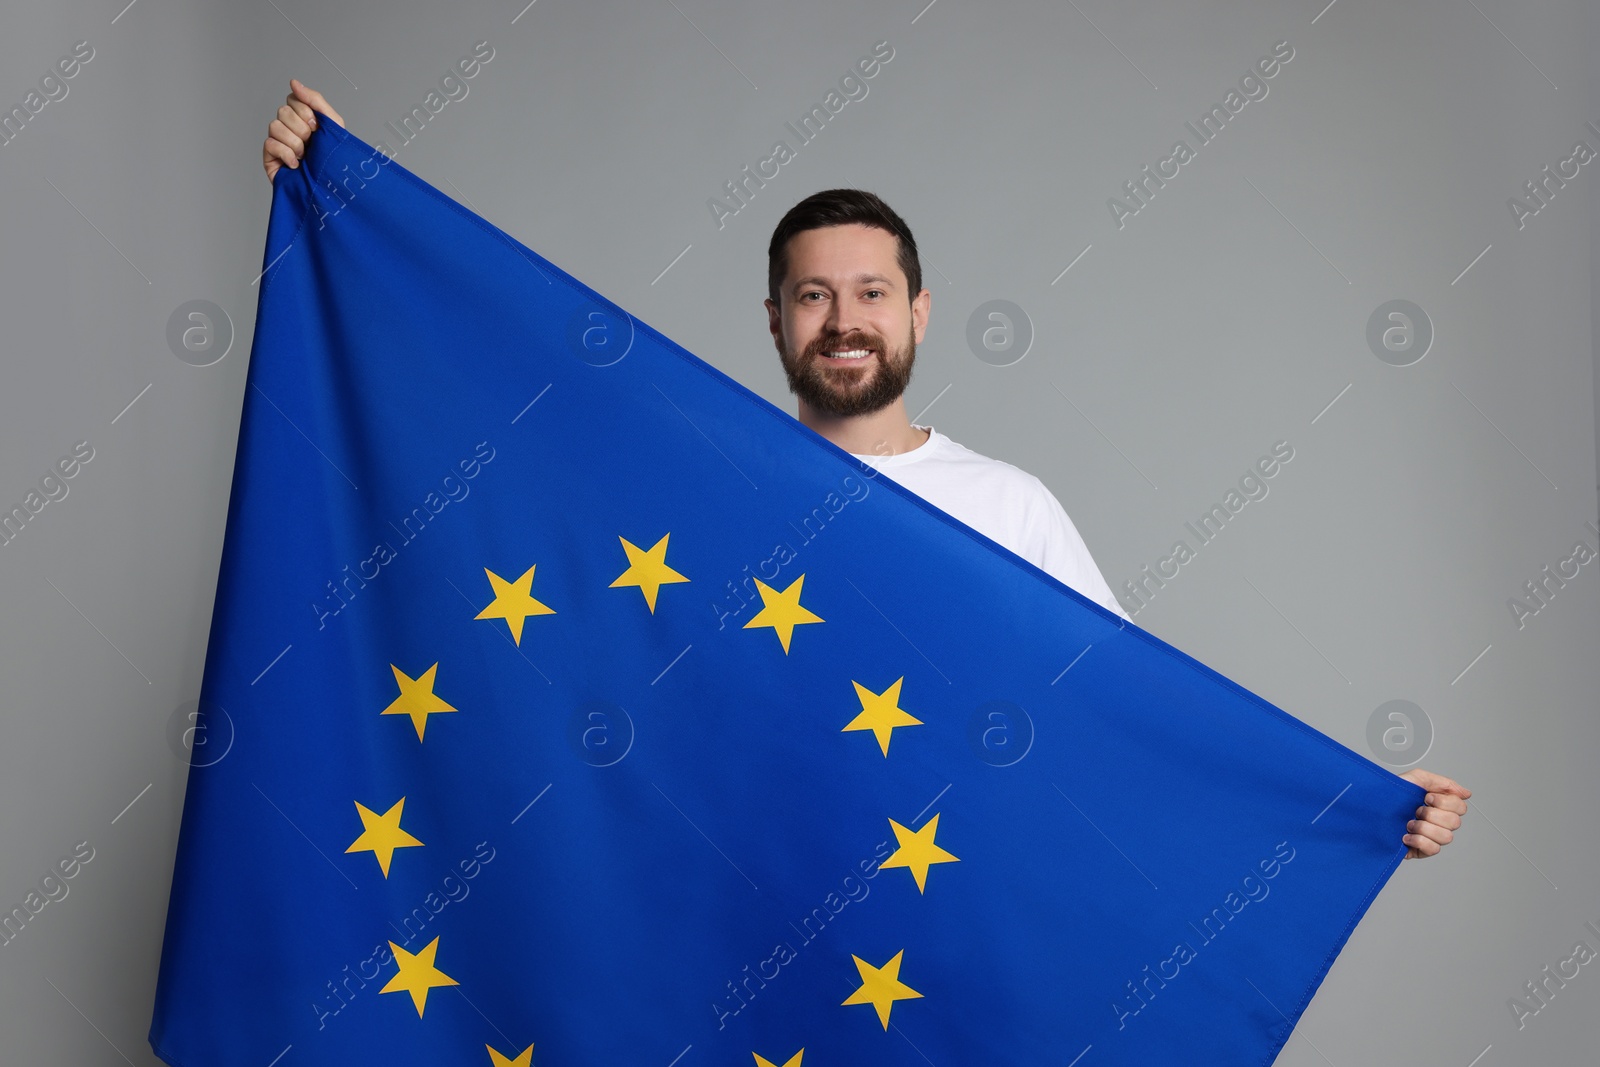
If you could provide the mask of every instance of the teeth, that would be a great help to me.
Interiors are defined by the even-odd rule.
[[[838,359],[860,359],[865,358],[870,354],[870,350],[864,349],[849,350],[825,353],[829,358]]]

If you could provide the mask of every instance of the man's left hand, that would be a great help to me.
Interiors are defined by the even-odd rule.
[[[1472,792],[1451,779],[1417,767],[1399,776],[1428,790],[1423,806],[1416,808],[1416,818],[1407,823],[1408,832],[1401,839],[1410,848],[1404,859],[1425,858],[1437,855],[1441,849],[1452,841],[1454,831],[1460,828],[1463,816],[1468,810],[1467,800]]]

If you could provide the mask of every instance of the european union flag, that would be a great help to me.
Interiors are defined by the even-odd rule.
[[[301,169],[278,173],[202,700],[210,755],[193,763],[182,823],[151,1042],[163,1060],[182,1067],[336,1064],[705,1065],[1266,1064],[1281,1046],[1354,926],[1406,852],[1399,836],[1423,792],[1110,613],[855,460],[333,124],[324,122]]]

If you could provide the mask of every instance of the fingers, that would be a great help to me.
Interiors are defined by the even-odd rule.
[[[1448,793],[1466,799],[1472,795],[1470,790],[1449,778],[1420,768],[1415,768],[1400,776],[1430,791]]]
[[[1459,814],[1440,808],[1424,805],[1417,808],[1415,814],[1417,819],[1426,821],[1452,831],[1460,828],[1462,820]]]
[[[1451,812],[1457,815],[1465,815],[1468,809],[1468,803],[1456,795],[1429,792],[1425,797],[1425,804],[1428,808]]]
[[[321,93],[306,86],[297,79],[291,79],[292,98],[296,99],[318,112],[331,119],[341,127],[345,125],[344,121],[337,111],[330,106]]]
[[[292,99],[278,109],[276,121],[303,141],[315,128],[314,120],[315,116],[305,105]]]
[[[1407,828],[1411,832],[1403,836],[1402,842],[1428,856],[1436,855],[1444,845],[1450,844],[1454,837],[1450,830],[1423,820],[1413,820],[1407,823]]]
[[[291,92],[269,126],[268,135],[263,146],[263,167],[270,182],[281,167],[297,168],[305,153],[307,140],[319,126],[322,114],[342,127],[344,123],[342,117],[330,106],[322,95],[295,79],[291,79]]]
[[[298,159],[294,151],[282,142],[270,137],[264,144],[263,157],[263,165],[270,182],[273,179],[277,170],[282,166],[293,168],[298,167]]]
[[[1470,790],[1449,778],[1416,767],[1400,776],[1426,789],[1424,804],[1416,809],[1416,818],[1407,823],[1407,832],[1401,839],[1408,848],[1406,859],[1425,858],[1437,855],[1442,848],[1453,840],[1453,832],[1462,826],[1461,818],[1468,810],[1467,799],[1473,794]]]
[[[310,129],[316,129],[318,119],[316,113],[310,106],[296,98],[292,94],[286,97],[285,107],[289,109]],[[280,108],[280,117],[284,109]]]
[[[1411,835],[1405,835],[1402,839],[1403,843],[1409,846],[1408,852],[1404,859],[1413,859],[1428,858],[1437,855],[1442,846],[1429,840]]]
[[[285,146],[294,157],[298,158],[303,156],[305,148],[304,136],[309,135],[309,130],[304,134],[297,134],[282,119],[275,119],[269,124],[268,137],[269,143],[274,142]]]

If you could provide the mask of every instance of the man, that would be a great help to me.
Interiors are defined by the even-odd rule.
[[[779,222],[769,246],[768,326],[798,405],[797,419],[821,436],[1123,618],[1127,619],[1062,506],[1039,480],[1013,466],[963,448],[933,428],[910,424],[902,398],[931,307],[931,293],[923,287],[915,242],[904,221],[875,195],[853,190],[830,190],[802,200]],[[1436,855],[1460,826],[1471,791],[1448,778],[1417,768],[1401,776],[1429,791],[1402,838],[1410,859]],[[281,166],[297,167],[321,115],[343,126],[343,121],[319,93],[291,79],[291,92],[269,126],[262,163],[270,181]]]

